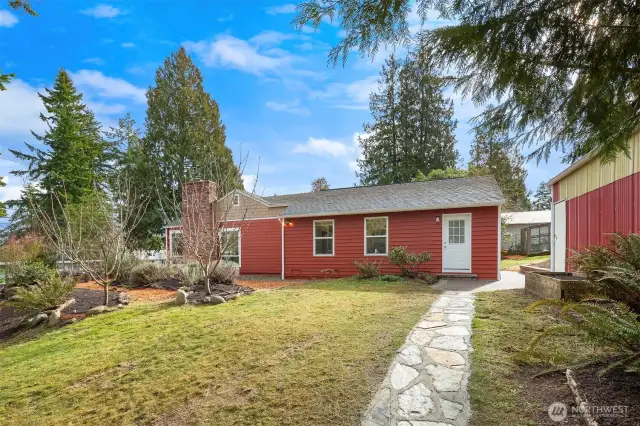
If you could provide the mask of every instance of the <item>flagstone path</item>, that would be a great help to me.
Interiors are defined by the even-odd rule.
[[[467,424],[470,414],[467,386],[470,370],[468,354],[472,351],[470,338],[473,313],[473,296],[470,292],[454,291],[447,291],[434,303],[429,311],[410,333],[393,362],[386,377],[363,416],[361,426],[462,426]]]

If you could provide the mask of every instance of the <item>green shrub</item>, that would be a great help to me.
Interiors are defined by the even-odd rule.
[[[49,278],[51,274],[56,273],[56,270],[51,268],[40,262],[22,262],[12,267],[11,280],[9,284],[14,286],[23,287],[37,284],[45,281]]]
[[[211,283],[226,284],[234,284],[236,279],[239,275],[239,269],[236,263],[230,262],[221,261],[216,268],[210,275]]]
[[[610,237],[610,245],[604,246],[594,246],[588,247],[573,255],[571,261],[575,267],[580,273],[585,275],[594,292],[611,299],[627,304],[636,312],[640,313],[640,234],[631,234],[624,236],[613,233]]]
[[[157,262],[144,262],[135,266],[131,269],[129,281],[132,287],[147,287],[154,283],[164,281],[173,278],[180,280],[184,279],[182,272],[179,268],[173,265],[167,265]]]
[[[192,286],[203,282],[204,276],[202,269],[198,263],[190,263],[181,266],[181,271],[184,278],[185,285]]]
[[[382,275],[380,269],[383,263],[381,262],[366,260],[361,261],[357,260],[352,263],[359,269],[359,277],[365,279],[376,277]]]
[[[33,309],[42,310],[54,308],[68,300],[75,286],[75,281],[69,277],[61,278],[58,273],[53,272],[44,280],[35,285],[18,288],[14,300],[11,301],[11,305],[23,309]]]
[[[132,253],[125,253],[121,261],[119,270],[115,277],[113,277],[115,282],[126,284],[129,280],[131,275],[131,271],[138,265],[143,262]]]
[[[427,284],[429,285],[433,285],[437,283],[439,279],[438,278],[438,277],[433,275],[429,273],[418,273],[417,278],[423,281]]]
[[[396,275],[383,275],[379,277],[379,280],[387,282],[399,282],[404,280],[405,279],[401,277]]]
[[[570,334],[581,333],[586,341],[596,346],[613,349],[622,355],[620,359],[608,366],[604,371],[617,367],[624,367],[627,371],[640,372],[640,317],[625,304],[606,299],[594,299],[565,303],[558,299],[546,299],[535,302],[527,310],[532,311],[540,306],[551,305],[556,305],[561,307],[558,313],[561,323],[549,327],[542,333],[534,338],[529,345],[531,349],[547,336],[557,334]]]
[[[408,253],[405,248],[407,247],[399,246],[391,249],[388,256],[390,263],[391,263],[399,267],[403,276],[415,278],[419,275],[419,269],[421,264],[430,260],[431,256],[429,252],[413,253]]]

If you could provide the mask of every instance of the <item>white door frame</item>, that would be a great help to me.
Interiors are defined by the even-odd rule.
[[[441,267],[443,273],[472,273],[472,213],[457,213],[455,214],[442,214],[442,231],[441,235],[442,245],[442,269]],[[447,221],[447,217],[457,217],[463,216],[468,219],[469,230],[468,235],[469,254],[469,258],[468,262],[469,268],[466,270],[446,270],[444,266],[445,262],[445,245],[447,241],[445,240]],[[467,237],[466,233],[464,237]]]
[[[566,272],[566,251],[567,221],[566,200],[556,202],[552,204],[552,212],[551,233],[553,240],[551,247],[551,270],[555,272]],[[558,235],[556,234],[557,226],[556,226],[558,218],[556,214],[556,207],[558,207],[562,205],[561,210],[564,210],[564,235],[562,239],[564,246],[562,250],[557,250],[558,242]],[[556,265],[561,263],[562,264],[561,268]]]

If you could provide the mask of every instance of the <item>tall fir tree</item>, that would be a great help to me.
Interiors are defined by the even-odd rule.
[[[51,196],[59,198],[63,204],[79,202],[83,196],[100,187],[105,183],[113,163],[115,153],[114,146],[102,137],[99,123],[92,112],[82,101],[82,94],[77,91],[68,73],[62,69],[57,73],[52,89],[45,88],[45,94],[39,94],[46,111],[39,117],[47,124],[47,129],[42,136],[32,132],[33,137],[45,148],[40,148],[33,144],[25,143],[28,151],[9,150],[13,155],[29,164],[27,170],[16,170],[11,173],[18,176],[26,176],[30,181],[38,183],[38,196],[30,200],[23,197],[19,200],[12,202],[10,206],[25,210],[28,203],[37,202],[44,212],[52,209]]]
[[[183,47],[172,53],[156,71],[155,85],[147,91],[146,135],[141,140],[139,161],[146,163],[137,168],[146,175],[141,183],[146,190],[157,195],[149,206],[137,234],[148,239],[160,233],[167,214],[177,216],[179,212],[170,213],[162,204],[163,200],[181,199],[181,182],[196,179],[208,179],[217,181],[220,196],[231,189],[242,188],[240,172],[233,161],[231,150],[226,145],[225,127],[221,121],[218,103],[203,89],[203,79],[199,70]]]
[[[525,181],[527,173],[524,167],[524,157],[514,148],[506,143],[509,138],[505,134],[482,128],[478,128],[471,146],[469,169],[469,173],[473,175],[481,175],[486,174],[493,175],[498,183],[506,201],[504,207],[505,211],[521,211],[530,209],[530,203],[528,199]]]
[[[533,211],[551,210],[552,200],[551,191],[547,187],[544,182],[541,182],[536,191],[534,195],[534,198],[531,206]]]
[[[399,60],[393,54],[388,58],[382,68],[378,85],[378,91],[370,96],[370,108],[374,123],[364,125],[365,137],[360,137],[359,142],[364,156],[359,162],[361,183],[366,185],[411,182],[419,171],[427,174],[432,170],[454,167],[458,156],[455,146],[453,110],[452,102],[444,98],[443,93],[444,81],[435,74],[433,63],[423,49],[410,52],[404,60]]]

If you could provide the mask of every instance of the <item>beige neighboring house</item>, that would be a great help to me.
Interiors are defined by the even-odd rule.
[[[502,214],[502,220],[507,225],[503,236],[502,249],[509,250],[518,247],[528,253],[534,253],[548,251],[550,250],[550,234],[551,212],[549,209],[544,211],[508,212]],[[531,239],[529,247],[523,247],[523,230],[528,231],[530,229]]]

